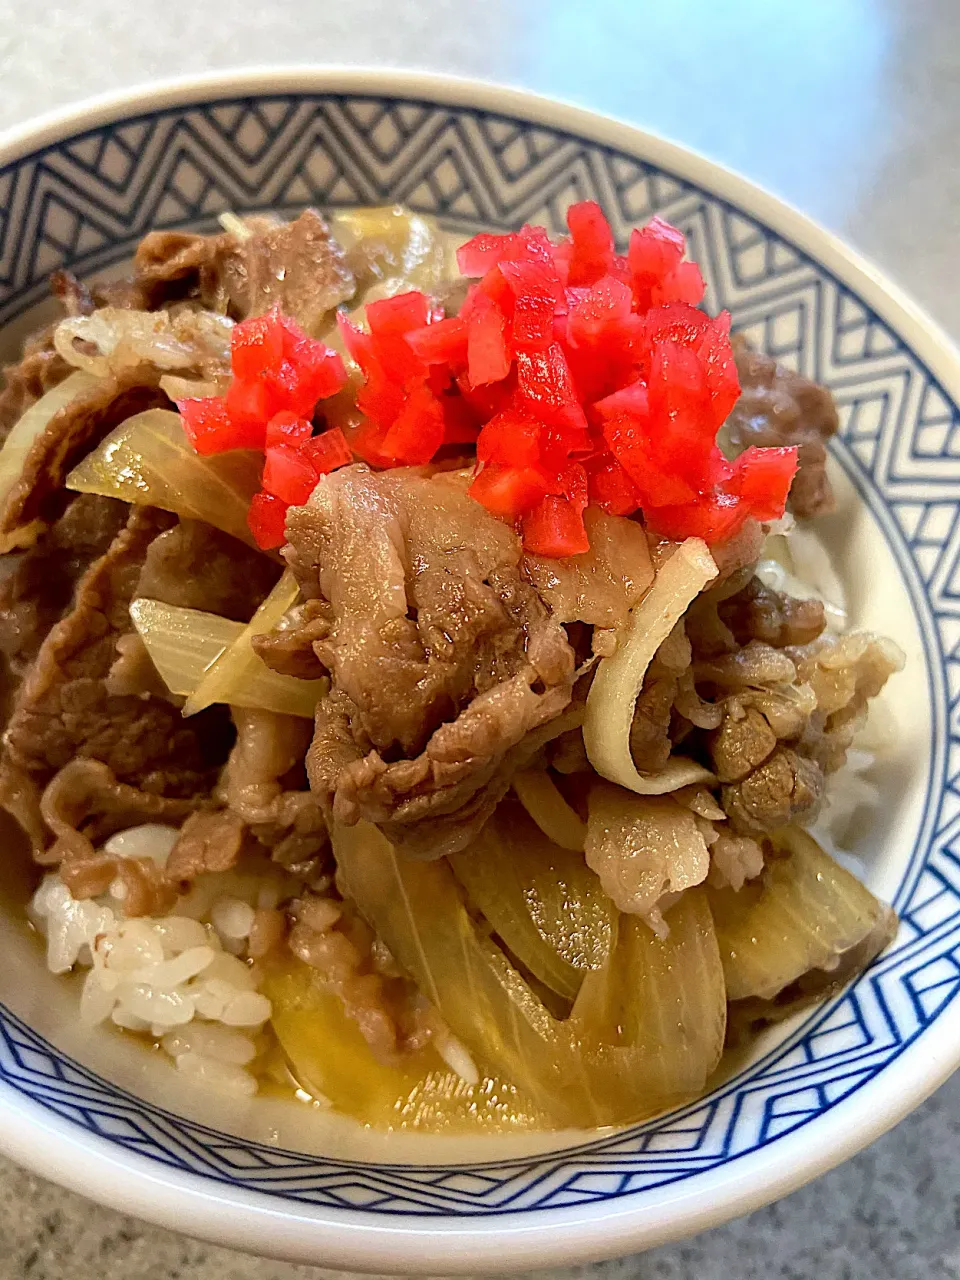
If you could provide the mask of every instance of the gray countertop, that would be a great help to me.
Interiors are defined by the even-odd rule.
[[[0,127],[89,94],[160,76],[254,63],[333,62],[417,67],[507,82],[583,104],[651,128],[733,167],[797,205],[873,260],[960,341],[957,251],[960,246],[960,0],[528,0],[348,0],[290,0],[259,6],[197,4],[195,0],[90,0],[67,7],[0,0]],[[861,1156],[778,1204],[691,1241],[598,1267],[553,1276],[795,1280],[945,1280],[960,1277],[960,1077]],[[288,1280],[332,1274],[263,1261],[194,1243],[95,1207],[0,1162],[0,1280],[176,1280]]]

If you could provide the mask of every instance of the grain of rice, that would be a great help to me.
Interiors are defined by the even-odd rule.
[[[184,916],[175,915],[155,919],[152,926],[166,949],[176,953],[207,944],[209,935],[207,929],[200,922]]]
[[[253,1027],[260,1026],[271,1016],[271,1002],[259,992],[239,992],[225,1006],[221,1019],[227,1026],[244,1027]]]
[[[142,917],[121,922],[112,933],[107,933],[97,944],[97,952],[111,970],[130,973],[162,963],[164,956],[162,943]]]
[[[480,1075],[477,1067],[469,1052],[461,1042],[451,1034],[435,1037],[434,1044],[439,1054],[445,1063],[466,1083],[470,1085],[477,1085],[480,1080]]]
[[[149,1031],[150,1027],[149,1023],[126,1010],[123,1006],[119,1006],[111,1013],[111,1020],[118,1026],[124,1029],[140,1033]]]
[[[194,1022],[164,1036],[162,1043],[164,1049],[174,1058],[190,1051],[204,1057],[239,1066],[247,1066],[257,1055],[257,1049],[253,1041],[247,1036],[219,1025]]]
[[[236,898],[226,897],[215,903],[211,911],[211,922],[224,940],[240,940],[248,938],[255,918],[254,908],[248,903]]]
[[[195,1011],[193,1000],[179,992],[159,990],[145,983],[131,983],[118,989],[119,996],[126,1008],[135,1016],[150,1024],[158,1024],[170,1027],[184,1024],[192,1019]]]
[[[240,1067],[214,1060],[192,1052],[188,1052],[176,1057],[176,1068],[200,1084],[213,1087],[219,1091],[247,1097],[253,1096],[257,1090],[256,1079]]]
[[[137,978],[141,981],[149,982],[156,987],[167,988],[178,986],[195,977],[207,969],[215,958],[216,953],[211,946],[206,945],[188,949],[175,957],[161,962],[150,969],[138,971]]]
[[[217,983],[242,990],[254,990],[255,982],[249,968],[238,958],[219,951],[203,974],[207,986]]]
[[[114,857],[150,858],[160,865],[164,865],[179,836],[177,828],[163,824],[142,824],[118,832],[108,838],[103,845],[104,852]]]
[[[87,974],[81,992],[79,1011],[80,1021],[87,1026],[97,1026],[111,1016],[116,1005],[117,999],[115,992],[105,987],[95,969],[91,969]]]

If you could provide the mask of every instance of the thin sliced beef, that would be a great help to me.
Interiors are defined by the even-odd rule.
[[[167,860],[165,872],[168,879],[176,881],[190,881],[202,874],[226,871],[236,864],[243,848],[245,829],[243,821],[236,815],[226,810],[206,811],[199,810],[188,816],[182,827],[178,838]]]
[[[730,443],[738,450],[753,446],[763,447],[798,446],[799,468],[791,489],[788,507],[799,517],[807,517],[831,511],[834,505],[833,493],[826,472],[826,442],[839,428],[837,413],[830,391],[777,363],[773,358],[754,351],[742,337],[734,336],[734,350],[742,391],[725,427]]]
[[[417,758],[386,762],[377,750],[364,751],[356,742],[349,700],[335,694],[318,705],[315,736],[306,761],[312,787],[331,805],[333,819],[350,826],[361,818],[378,824],[390,841],[407,856],[430,861],[460,851],[475,838],[509,789],[516,773],[529,765],[549,741],[573,728],[578,714],[563,714],[569,702],[569,689],[563,684],[542,694],[533,693],[527,676],[520,676],[473,700],[455,720],[437,730]]]
[[[164,698],[109,694],[105,683],[115,659],[118,638],[131,631],[128,608],[151,541],[169,525],[170,516],[147,509],[133,509],[125,529],[115,538],[106,554],[90,568],[79,582],[74,607],[50,631],[20,688],[3,740],[5,762],[43,787],[61,769],[77,758],[103,761],[119,781],[167,798],[188,798],[207,795],[232,742],[232,731],[223,708],[211,708],[188,721]]]
[[[331,623],[330,607],[323,600],[310,599],[289,612],[282,625],[270,633],[253,637],[252,647],[264,663],[280,673],[303,679],[314,679],[325,675],[325,669],[314,649],[314,645],[327,639]]]
[[[602,627],[614,627],[624,624],[630,611],[638,602],[653,580],[654,574],[647,537],[642,524],[624,517],[610,515],[597,508],[589,508],[583,515],[591,548],[585,553],[559,560],[525,555],[524,571],[556,619],[562,623],[578,621]]]
[[[167,914],[174,907],[178,894],[176,884],[166,877],[162,868],[154,860],[143,858],[113,857],[101,854],[62,860],[59,869],[60,877],[75,899],[96,897],[106,893],[116,880],[122,887],[122,912],[127,917]]]
[[[110,544],[127,522],[127,505],[112,499],[93,495],[73,495],[63,514],[29,551],[5,566],[5,575],[0,583],[0,651],[7,660],[11,673],[18,679],[35,658],[46,635],[70,605],[77,582],[93,562],[105,553]]]
[[[318,796],[308,789],[303,763],[311,737],[311,726],[307,720],[256,709],[232,708],[238,737],[220,779],[216,796],[236,818],[245,824],[255,839],[268,849],[274,860],[288,867],[304,866],[322,855],[328,846],[327,827]]]
[[[369,930],[348,904],[334,898],[307,894],[294,903],[295,921],[289,937],[289,950],[315,971],[322,986],[340,1001],[347,1016],[353,1020],[378,1060],[388,1064],[395,1064],[403,1044],[403,1015],[414,1001],[419,1004],[416,990],[409,982],[392,980],[376,972],[374,940]]]
[[[0,445],[11,429],[30,405],[66,378],[72,371],[71,367],[56,351],[53,344],[53,335],[59,319],[26,341],[21,359],[17,364],[6,366],[3,371],[3,388],[0,392]],[[71,273],[62,270],[51,273],[50,286],[66,316],[88,315],[105,300],[99,296],[104,289],[95,287],[93,293]],[[113,306],[129,306],[131,301],[118,296],[109,300]]]
[[[135,282],[141,293],[141,306],[150,309],[177,297],[198,297],[203,305],[238,319],[262,313],[276,302],[307,331],[316,331],[332,310],[354,294],[355,284],[340,247],[331,238],[326,222],[315,210],[308,209],[294,221],[280,224],[267,219],[251,219],[248,225],[254,234],[242,240],[228,232],[207,236],[168,231],[149,233],[139,245],[135,260]]]
[[[0,392],[0,445],[4,442],[10,431],[26,410],[43,395],[64,380],[72,370],[54,348],[52,325],[25,343],[20,362],[3,368],[3,388]]]
[[[195,810],[195,799],[170,797],[142,790],[118,781],[112,770],[103,762],[93,759],[76,758],[62,768],[45,787],[39,802],[40,815],[46,828],[54,837],[53,844],[34,851],[38,861],[48,863],[93,856],[95,845],[116,832],[141,823],[158,823],[176,825]]]
[[[245,852],[267,852],[275,861],[301,872],[316,870],[317,860],[328,851],[327,826],[317,797],[307,788],[303,762],[312,731],[308,721],[260,710],[232,708],[237,737],[214,794],[217,810],[195,812],[185,823],[167,862],[167,877],[172,880],[191,880],[202,874],[227,870],[236,864]]]
[[[147,551],[135,594],[175,606],[213,612],[236,621],[248,621],[280,576],[280,568],[274,560],[202,521],[181,519],[174,527],[156,537]]]
[[[202,521],[183,519],[150,542],[134,594],[175,606],[212,612],[239,621],[248,621],[276,581],[280,571],[277,562]],[[115,659],[105,680],[107,694],[153,695],[182,705],[171,693],[155,667],[144,642],[136,632],[131,631],[117,637]]]
[[[43,531],[60,518],[69,496],[63,485],[67,474],[86,452],[97,445],[113,428],[128,417],[148,408],[166,404],[166,398],[156,385],[159,376],[156,370],[140,367],[121,377],[106,378],[56,413],[32,445],[19,478],[0,503],[0,552],[32,546]]]
[[[51,291],[60,303],[66,316],[72,317],[91,314],[98,304],[89,288],[72,273],[64,270],[57,270],[52,273],[49,280]]]
[[[307,760],[311,784],[337,819],[351,824],[363,817],[379,823],[394,841],[420,856],[438,856],[466,843],[507,788],[524,738],[558,718],[571,700],[575,657],[562,626],[552,617],[520,569],[521,548],[516,533],[467,497],[462,477],[446,473],[429,478],[410,469],[377,474],[358,464],[323,479],[306,506],[290,512],[288,559],[308,597],[321,598],[330,606],[330,631],[312,647],[333,678],[332,695],[318,707],[316,735]]]
[[[755,639],[777,648],[796,645],[804,645],[816,639],[825,629],[825,616],[823,604],[815,598],[798,599],[766,587],[759,578],[753,576],[738,593],[720,603],[717,612],[720,619],[727,627],[737,645],[744,645]]]
[[[725,582],[715,584],[695,601],[686,615],[685,626],[696,658],[701,660],[735,653],[753,640],[775,648],[806,644],[817,638],[825,628],[825,616],[822,604],[816,599],[799,599],[769,589],[748,569]]]

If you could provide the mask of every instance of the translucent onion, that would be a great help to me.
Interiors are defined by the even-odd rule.
[[[131,618],[158,672],[172,693],[188,697],[194,693],[206,674],[222,655],[236,643],[244,631],[244,624],[205,612],[169,605],[152,599],[137,598],[130,605]],[[328,683],[325,679],[305,680],[275,672],[254,655],[248,673],[242,684],[231,690],[230,701],[233,705],[258,708],[283,714],[312,718],[318,701],[327,691]]]
[[[586,975],[570,1019],[587,1043],[596,1040],[616,1047],[593,1056],[594,1085],[605,1094],[615,1094],[629,1088],[629,1073],[634,1071],[643,1083],[644,1096],[657,1102],[650,1110],[662,1109],[700,1094],[721,1059],[727,1018],[724,977],[712,918],[703,887],[687,891],[667,913],[669,932],[661,939],[638,917],[620,916],[616,945],[605,968]]]
[[[689,784],[712,779],[709,771],[693,761],[673,757],[661,774],[644,777],[637,770],[630,751],[630,734],[636,701],[647,669],[655,653],[689,605],[718,572],[705,543],[693,537],[683,542],[660,568],[650,589],[635,609],[614,653],[599,662],[587,699],[583,734],[588,759],[599,774],[641,795],[660,795]]]
[[[665,894],[675,894],[703,882],[709,870],[709,851],[693,811],[669,796],[638,796],[619,787],[600,782],[591,789],[585,861],[598,874],[602,887],[621,911],[645,916],[658,931],[665,931],[658,904]]]
[[[252,648],[253,636],[270,632],[295,602],[299,594],[299,587],[292,573],[287,569],[258,609],[250,622],[243,627],[232,644],[213,660],[205,670],[202,680],[190,694],[183,709],[184,716],[193,715],[214,703],[228,703],[243,705],[239,701],[252,678],[265,666]]]
[[[889,911],[860,881],[829,857],[809,834],[793,826],[776,834],[774,843],[785,856],[769,860],[761,878],[749,882],[740,890],[708,890],[730,1000],[752,997],[769,999],[813,969],[833,970],[843,955],[859,944],[881,924]]]
[[[432,1045],[389,1065],[378,1061],[337,997],[324,989],[318,975],[301,962],[290,957],[268,966],[263,987],[273,1006],[272,1025],[298,1085],[313,1097],[326,1100],[361,1123],[387,1129],[413,1129],[435,1133],[502,1133],[550,1128],[548,1117],[521,1098],[515,1087],[490,1076],[470,1085],[446,1065]]]
[[[332,235],[346,251],[347,260],[357,279],[359,298],[354,300],[353,306],[417,288],[431,295],[448,279],[454,278],[455,258],[442,231],[433,219],[398,206],[356,208],[331,212],[328,219]]]
[[[224,387],[220,380],[200,379],[173,374],[164,374],[159,381],[159,388],[172,401],[177,402],[183,399],[192,399],[207,398],[223,393]]]
[[[155,506],[186,517],[200,519],[250,544],[256,545],[246,521],[252,495],[259,489],[263,460],[259,452],[238,450],[207,457],[198,456],[184,433],[179,415],[171,410],[150,409],[126,419],[72,470],[65,481],[68,489],[116,498],[136,504]]]
[[[595,874],[587,866],[581,854],[557,846],[544,836],[518,804],[508,800],[503,802],[475,842],[449,860],[469,899],[520,962],[552,990],[571,1000],[577,995],[585,971],[602,966],[609,952],[614,911]]]
[[[641,922],[631,922],[604,968],[586,975],[571,1020],[556,1020],[505,955],[471,919],[462,902],[451,870],[443,860],[427,863],[399,858],[377,829],[362,822],[353,827],[333,826],[333,846],[344,888],[391,952],[481,1064],[515,1085],[560,1123],[578,1126],[632,1122],[700,1092],[722,1049],[725,1008],[722,974],[709,910],[694,890],[673,909],[669,938],[662,942]]]
[[[253,232],[242,220],[239,216],[231,211],[224,211],[218,217],[218,221],[225,231],[234,236],[237,240],[242,241],[252,238]]]
[[[520,771],[513,779],[513,789],[526,811],[540,829],[553,843],[566,850],[583,851],[587,829],[585,823],[568,803],[544,767]]]
[[[91,392],[98,384],[98,379],[90,374],[78,371],[70,375],[27,408],[12,428],[0,450],[0,502],[4,501],[19,478],[31,449],[55,415],[75,400]]]
[[[104,377],[144,363],[165,371],[194,369],[212,361],[227,367],[232,321],[208,311],[189,310],[172,317],[169,311],[142,311],[102,306],[90,314],[68,317],[60,322],[54,332],[54,347],[66,362],[97,377]]]

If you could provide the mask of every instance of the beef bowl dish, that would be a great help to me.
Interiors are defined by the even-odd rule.
[[[598,204],[571,202],[562,237],[535,226],[465,238],[400,205],[223,218],[213,232],[150,231],[125,273],[89,286],[62,269],[50,278],[60,313],[27,339],[0,398],[0,644],[7,672],[0,800],[35,868],[16,906],[63,987],[77,1029],[104,1028],[182,1078],[195,1096],[319,1110],[373,1130],[500,1136],[625,1126],[698,1098],[760,1029],[835,992],[883,951],[897,918],[859,879],[845,842],[853,817],[876,799],[871,771],[893,729],[883,690],[905,661],[894,641],[849,625],[846,594],[820,531],[835,503],[825,449],[839,422],[830,392],[756,348],[703,306],[704,280],[679,231],[658,216],[636,227],[622,253]]]
[[[745,1214],[830,1168],[896,1124],[960,1063],[960,881],[956,851],[960,362],[932,324],[834,239],[738,177],[636,129],[510,90],[407,73],[305,69],[236,73],[131,91],[0,137],[0,1154],[111,1207],[232,1248],[355,1271],[447,1274],[562,1266],[647,1248]]]

